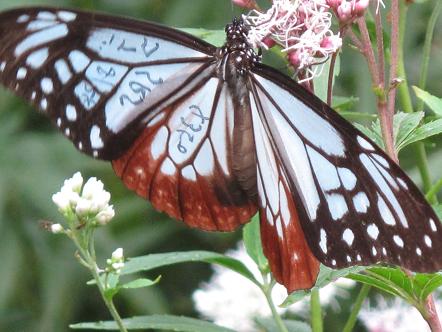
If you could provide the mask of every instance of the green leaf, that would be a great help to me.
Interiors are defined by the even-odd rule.
[[[442,204],[436,204],[431,206],[433,207],[433,208],[437,215],[438,215],[439,219],[441,219],[442,221]]]
[[[128,289],[134,289],[148,287],[152,286],[156,284],[160,281],[161,277],[162,276],[158,276],[155,280],[151,280],[146,278],[140,278],[121,285],[121,288]]]
[[[399,112],[394,115],[393,129],[395,145],[398,151],[402,148],[402,144],[419,125],[424,117],[424,112],[407,113]]]
[[[224,30],[208,30],[200,28],[177,28],[180,30],[188,33],[204,40],[207,42],[219,47],[223,45],[225,43],[226,37]]]
[[[130,274],[144,271],[148,271],[156,268],[180,263],[191,262],[201,262],[218,264],[230,269],[244,276],[256,284],[259,284],[252,274],[242,262],[233,258],[217,253],[206,251],[189,251],[185,252],[174,252],[159,254],[153,254],[131,258],[126,262],[124,267],[121,272],[121,275]]]
[[[310,332],[312,331],[310,326],[304,322],[292,320],[283,320],[283,322],[289,332]],[[257,324],[257,325],[264,329],[268,332],[279,331],[281,331],[280,330],[275,322],[272,318],[263,318],[259,317],[255,320]]]
[[[432,95],[426,91],[425,91],[421,89],[416,86],[413,86],[413,89],[417,97],[423,101],[434,113],[440,117],[442,117],[442,99]]]
[[[151,315],[149,316],[139,316],[123,319],[124,326],[129,330],[144,329],[152,329],[167,330],[187,332],[234,332],[233,330],[216,325],[206,321],[181,316],[165,315]],[[92,322],[73,324],[69,328],[76,329],[113,330],[120,330],[114,321],[104,321],[102,322]]]
[[[353,109],[358,101],[360,100],[358,99],[360,98],[351,96],[351,97],[334,96],[332,100],[332,107],[342,115],[343,112]],[[360,114],[364,116],[368,116],[375,117],[375,116],[376,115],[372,114],[357,112],[349,112],[347,113],[356,114]]]
[[[438,273],[432,274],[424,274],[418,273],[412,276],[407,275],[404,271],[399,268],[385,267],[373,267],[366,270],[364,274],[352,274],[347,277],[352,279],[375,287],[395,296],[398,296],[415,306],[424,306],[424,303],[429,294],[442,285],[442,275]]]
[[[442,119],[437,119],[439,120],[432,121],[424,124],[417,128],[401,143],[400,148],[401,149],[411,144],[425,139],[432,136],[437,135],[442,133]]]
[[[348,268],[337,270],[332,269],[321,264],[319,273],[314,287],[319,288],[325,287],[330,283],[342,277],[346,277],[350,274],[354,274],[363,271],[368,267],[360,266],[353,266]],[[310,294],[310,290],[300,290],[292,293],[286,298],[281,306],[283,307],[287,307],[292,304],[297,302],[302,299],[306,296]]]
[[[269,265],[267,259],[264,254],[261,242],[260,228],[259,219],[259,213],[252,219],[252,221],[245,225],[243,229],[243,238],[245,247],[248,254],[255,262],[258,266],[260,270],[265,273],[269,271]]]
[[[374,129],[371,129],[358,123],[354,123],[354,126],[358,129],[364,134],[368,137],[380,147],[384,150],[384,145],[381,133],[380,132],[380,128],[379,131],[376,127],[376,123],[378,123],[378,121],[374,121],[376,122],[373,122],[372,127]]]
[[[419,286],[414,288],[420,292],[416,294],[421,301],[425,301],[428,296],[429,295],[438,288],[442,286],[442,276],[439,272],[434,274],[416,274],[413,279],[413,284]]]

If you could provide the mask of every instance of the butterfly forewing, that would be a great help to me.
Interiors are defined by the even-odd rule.
[[[0,53],[0,79],[2,83],[29,101],[43,112],[47,113],[64,134],[83,152],[104,159],[114,159],[125,151],[140,132],[148,118],[155,115],[149,113],[158,105],[172,96],[183,95],[187,87],[209,64],[214,47],[185,34],[157,25],[103,15],[72,11],[36,8],[3,12],[0,18],[0,40],[2,47]]]
[[[290,189],[295,200],[301,224],[310,247],[316,257],[327,266],[339,268],[357,264],[369,265],[380,261],[400,265],[415,271],[433,271],[442,267],[442,258],[439,254],[442,249],[441,237],[442,233],[439,220],[418,189],[399,167],[386,156],[384,152],[327,106],[268,67],[258,65],[251,77],[254,90],[253,95],[271,145],[268,150],[274,152],[274,158],[280,161]],[[269,172],[276,170],[268,168]]]

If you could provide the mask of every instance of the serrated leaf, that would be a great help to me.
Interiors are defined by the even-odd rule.
[[[326,286],[330,283],[342,277],[346,277],[350,274],[354,274],[363,271],[368,267],[360,266],[353,266],[348,268],[337,270],[332,269],[321,264],[319,273],[314,287],[318,288],[322,288]],[[292,304],[297,302],[302,299],[306,296],[310,294],[310,290],[300,290],[292,293],[287,297],[281,305],[281,307],[287,307]]]
[[[258,213],[252,220],[252,221],[245,225],[243,229],[243,238],[245,247],[248,254],[255,262],[258,266],[261,272],[268,272],[269,266],[267,259],[264,255],[261,240],[259,218]]]
[[[285,326],[289,332],[310,332],[312,331],[310,326],[304,322],[292,320],[283,320],[283,322]],[[257,325],[264,329],[265,329],[266,332],[271,332],[275,331],[276,332],[280,331],[280,330],[273,319],[269,318],[263,318],[259,317],[255,320],[257,324]]]
[[[197,319],[182,316],[164,315],[152,315],[148,316],[139,316],[123,319],[123,324],[128,330],[145,329],[149,329],[168,330],[186,332],[234,332],[233,330],[213,324],[209,322]],[[101,322],[92,322],[73,324],[69,328],[76,329],[113,330],[120,330],[114,321],[103,321]]]
[[[159,267],[188,262],[201,262],[218,264],[230,269],[244,276],[256,284],[258,284],[257,280],[255,279],[253,275],[242,262],[233,258],[217,253],[206,251],[188,251],[186,252],[173,252],[161,254],[153,254],[131,258],[126,262],[124,267],[121,272],[121,275],[124,275],[144,271],[148,271]]]
[[[212,44],[218,47],[222,46],[225,42],[226,38],[226,35],[224,30],[208,30],[200,28],[177,28],[180,30],[195,36],[202,39],[207,42]]]
[[[367,127],[357,123],[354,123],[354,126],[368,137],[380,147],[384,150],[384,146],[381,134],[380,135],[380,131],[375,130],[377,129],[373,129],[367,128]],[[375,123],[378,121],[374,122]]]
[[[432,121],[424,124],[417,128],[402,142],[400,147],[397,148],[401,149],[411,144],[416,142],[421,141],[429,137],[440,134],[442,133],[442,119],[437,119],[439,120]]]
[[[415,289],[419,289],[419,293],[416,294],[421,301],[425,301],[426,298],[434,291],[438,288],[442,286],[442,275],[438,273],[433,274],[416,274],[413,280],[413,284],[419,286]]]
[[[442,99],[432,95],[426,91],[421,89],[416,86],[412,87],[417,97],[425,103],[434,113],[440,117],[442,117]]]
[[[126,289],[134,289],[148,287],[152,286],[156,284],[160,281],[161,277],[161,275],[154,280],[152,280],[145,278],[140,278],[126,283],[122,285],[121,284],[121,288]]]
[[[394,140],[397,151],[401,149],[402,144],[412,133],[420,124],[424,116],[424,112],[407,113],[399,112],[394,115],[393,129],[394,133]]]
[[[351,97],[334,96],[332,102],[332,108],[339,112],[341,115],[346,111],[353,109],[354,109],[356,103],[359,102],[359,98],[351,96]],[[375,117],[375,115],[373,114],[358,112],[349,112],[349,113],[357,115],[358,114],[365,116]]]

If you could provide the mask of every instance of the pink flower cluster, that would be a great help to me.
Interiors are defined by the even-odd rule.
[[[287,54],[289,63],[294,67],[302,80],[308,80],[318,75],[322,71],[322,66],[316,66],[324,63],[330,55],[338,51],[342,45],[341,35],[331,30],[333,15],[339,20],[340,26],[351,24],[354,20],[363,15],[369,4],[370,0],[273,0],[272,5],[266,12],[259,11],[255,0],[232,0],[233,3],[244,8],[252,9],[244,18],[245,22],[250,26],[249,41],[255,47],[271,48],[278,43]],[[382,4],[382,0],[375,0],[379,2]]]

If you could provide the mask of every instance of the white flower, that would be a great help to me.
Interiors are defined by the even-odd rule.
[[[52,224],[50,227],[50,231],[55,234],[63,233],[64,229],[61,224],[57,224],[59,223],[55,224]]]
[[[72,178],[65,180],[63,185],[60,191],[52,196],[52,199],[61,212],[65,213],[72,210],[79,218],[88,216],[96,219],[97,223],[103,225],[109,222],[114,217],[115,213],[112,205],[109,205],[111,194],[105,190],[102,182],[94,177],[90,178],[83,186],[83,178],[79,172],[76,172]]]
[[[99,224],[103,225],[107,224],[115,215],[115,212],[112,205],[108,205],[96,215],[96,219]]]
[[[119,274],[124,266],[124,259],[123,248],[118,248],[112,253],[111,258],[106,260],[107,266],[108,264],[107,270],[111,272],[113,272]]]
[[[388,302],[382,297],[378,297],[378,306],[371,308],[367,305],[363,307],[359,314],[360,319],[362,320],[369,332],[394,332],[398,331],[405,332],[430,332],[429,326],[423,318],[417,309],[398,298],[396,298],[392,301]],[[436,306],[440,314],[440,312],[442,303],[436,301]]]
[[[254,322],[254,317],[268,317],[272,315],[264,296],[257,286],[242,276],[226,268],[215,265],[214,268],[215,272],[211,279],[208,283],[204,283],[201,288],[193,293],[193,299],[197,310],[204,316],[219,325],[231,328],[239,332],[251,332],[257,330]],[[243,262],[254,275],[256,279],[261,280],[261,275],[254,261],[248,256],[242,243],[240,243],[237,250],[233,250],[226,253],[226,254]],[[321,289],[321,303],[326,303],[334,301],[337,291],[343,289],[330,285]],[[281,304],[287,296],[287,290],[281,285],[277,283],[273,289],[272,296],[273,301],[277,305]],[[287,310],[294,311],[303,309],[308,306],[306,301],[300,301],[293,305],[288,309],[277,307],[277,311],[282,314]],[[353,281],[344,281],[348,284],[354,285]]]

